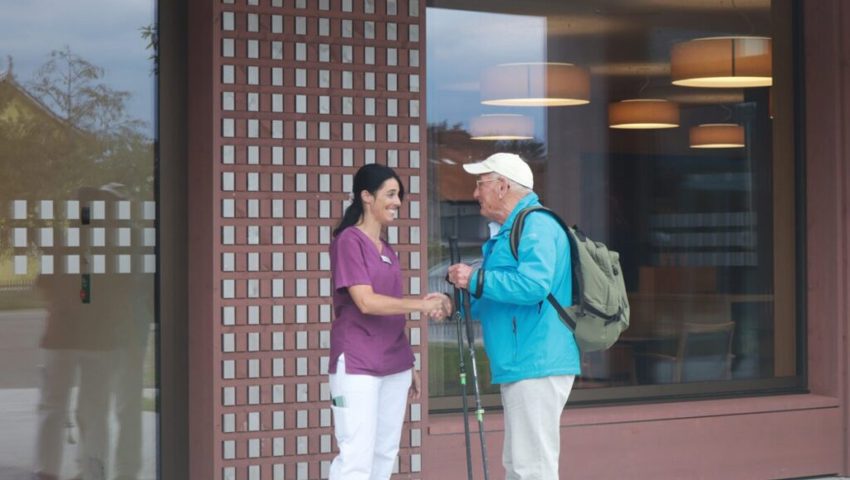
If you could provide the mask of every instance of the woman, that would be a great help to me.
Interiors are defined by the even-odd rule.
[[[395,220],[404,195],[404,189],[398,176],[390,167],[370,163],[359,169],[353,180],[352,202],[335,231],[330,249],[335,317],[331,332],[330,385],[336,437],[340,452],[330,465],[329,480],[389,479],[398,450],[407,397],[418,399],[420,394],[420,377],[413,368],[414,358],[405,330],[405,314],[418,311],[437,319],[451,313],[451,303],[446,295],[435,293],[419,298],[403,297],[402,275],[397,254],[381,237],[382,229]]]

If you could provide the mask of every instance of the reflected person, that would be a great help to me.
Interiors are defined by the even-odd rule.
[[[44,351],[43,380],[38,408],[39,418],[36,451],[35,478],[45,480],[60,479],[66,440],[76,440],[76,479],[106,479],[109,472],[109,453],[113,443],[117,443],[113,478],[132,479],[138,476],[141,452],[141,395],[142,363],[147,333],[147,311],[139,310],[139,304],[149,297],[142,274],[117,272],[116,222],[110,217],[87,225],[92,202],[99,201],[110,207],[122,198],[113,185],[99,188],[83,187],[78,192],[83,219],[80,223],[80,244],[82,248],[67,248],[61,253],[80,256],[80,274],[61,273],[40,275],[37,282],[47,304],[47,323],[40,343]],[[117,442],[109,440],[109,412],[115,411],[118,427]],[[77,439],[66,426],[77,425]],[[97,256],[101,258],[106,268],[95,266]],[[76,402],[71,400],[76,389]]]

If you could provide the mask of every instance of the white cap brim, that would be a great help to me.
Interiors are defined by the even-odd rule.
[[[483,161],[473,163],[463,164],[463,167],[466,172],[475,175],[479,175],[493,172],[493,170],[485,165]]]
[[[532,189],[534,181],[532,172],[528,164],[519,156],[515,154],[502,152],[496,153],[481,161],[465,164],[463,166],[464,170],[469,173],[475,175],[479,175],[487,173],[496,173],[512,181],[529,189]]]

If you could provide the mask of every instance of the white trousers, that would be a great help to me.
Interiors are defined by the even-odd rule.
[[[133,338],[133,343],[114,352],[110,363],[113,379],[112,389],[113,393],[113,408],[118,429],[112,442],[115,446],[114,469],[113,468],[114,480],[130,480],[138,478],[142,465],[142,394],[144,371],[144,361],[146,350],[146,342],[138,342]]]
[[[105,478],[108,447],[108,416],[111,358],[111,351],[69,350],[56,350],[46,349],[41,394],[38,406],[39,420],[35,470],[39,473],[58,476],[60,472],[64,444],[69,434],[66,428],[68,423],[70,398],[74,386],[78,385],[76,401],[76,414],[74,418],[79,429],[78,461],[81,478],[100,480]]]
[[[501,394],[504,411],[505,435],[503,451],[503,463],[506,473],[505,480],[557,480],[560,448],[560,418],[572,388],[575,376],[571,375],[529,379],[501,385]]]
[[[336,374],[330,374],[330,392],[339,405],[332,405],[335,435],[340,452],[334,459],[330,467],[329,480],[386,480],[390,478],[398,452],[408,393],[412,379],[412,370],[381,377],[357,374],[346,374],[344,354],[339,357]]]

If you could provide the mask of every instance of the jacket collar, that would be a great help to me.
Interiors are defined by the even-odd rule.
[[[522,198],[520,200],[511,212],[505,222],[501,226],[497,235],[508,234],[512,228],[514,220],[520,211],[530,206],[536,205],[540,205],[539,198],[537,194],[533,192],[530,192]]]

